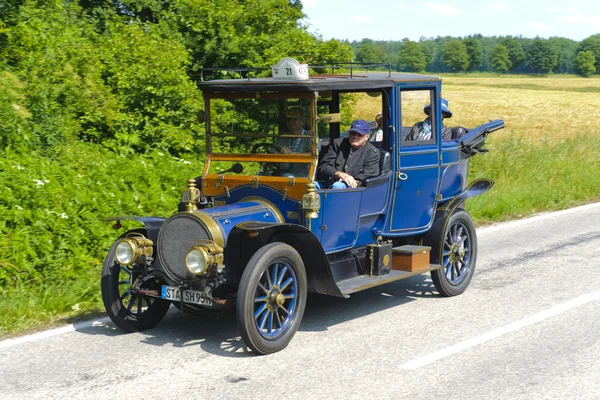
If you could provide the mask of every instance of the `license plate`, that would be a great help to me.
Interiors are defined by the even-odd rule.
[[[213,305],[213,302],[209,300],[202,297],[202,292],[193,290],[185,290],[183,293],[183,302],[209,306]],[[179,288],[175,287],[166,286],[162,286],[162,290],[161,297],[166,300],[181,301],[181,296]]]

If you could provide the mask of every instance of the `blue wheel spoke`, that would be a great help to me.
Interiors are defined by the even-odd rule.
[[[449,256],[450,255],[450,251],[444,251],[443,253],[443,257]]]
[[[273,313],[271,312],[269,312],[269,314],[267,328],[268,333],[272,333],[273,329]]]
[[[279,315],[278,310],[275,310],[274,315],[275,313],[275,319],[277,322],[277,324],[280,330],[281,329],[283,328],[282,322]]]
[[[119,298],[120,301],[122,302],[125,297],[130,294],[131,288],[128,288]]]
[[[266,304],[262,304],[256,311],[254,315],[255,319],[259,317],[261,313],[263,313],[266,308],[267,310],[267,304],[265,303]]]
[[[255,302],[266,302],[267,297],[266,295],[264,296],[260,296],[255,298]]]
[[[264,313],[262,317],[259,325],[259,329],[262,330],[265,328],[265,324],[269,315],[269,311],[268,311]]]
[[[272,288],[271,278],[270,275],[269,268],[267,268],[266,271],[266,279],[268,286],[266,292]]]
[[[278,272],[278,264],[277,263],[273,265],[273,272],[272,276],[273,280],[270,286],[273,287],[273,286],[277,286]]]
[[[128,303],[127,307],[127,311],[130,312],[134,302],[134,297],[130,297],[129,303]]]
[[[294,281],[293,277],[290,277],[287,279],[281,284],[280,289],[281,290],[283,291],[284,290]]]
[[[262,290],[266,293],[268,294],[269,290],[266,288],[265,288],[263,284],[259,282],[258,285],[261,289]]]
[[[288,315],[290,315],[290,313],[285,307],[281,306],[280,309],[286,313]]]
[[[279,273],[279,278],[277,280],[277,285],[281,285],[283,279],[285,274],[287,271],[287,266],[284,266],[282,269],[280,275]]]

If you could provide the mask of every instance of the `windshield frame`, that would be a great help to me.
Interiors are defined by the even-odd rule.
[[[203,176],[206,178],[224,176],[220,174],[211,173],[211,163],[217,161],[228,161],[281,162],[310,164],[310,169],[307,177],[295,177],[299,181],[312,181],[315,175],[318,158],[318,139],[316,106],[319,92],[278,92],[228,93],[224,92],[210,93],[204,93],[205,113],[206,151],[206,162],[204,166]],[[285,154],[259,154],[237,153],[213,153],[213,137],[236,137],[236,134],[213,134],[211,120],[211,100],[216,99],[258,99],[305,99],[309,101],[309,111],[311,153]],[[288,181],[290,177],[278,176],[260,176],[260,181]],[[254,175],[242,172],[235,177],[253,177]],[[281,137],[305,137],[308,135],[281,135]],[[253,134],[245,136],[269,137],[270,135]]]

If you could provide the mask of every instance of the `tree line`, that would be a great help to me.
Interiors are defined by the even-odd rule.
[[[475,71],[505,73],[544,74],[555,73],[575,73],[588,77],[600,72],[600,34],[595,34],[579,42],[567,38],[555,37],[544,39],[537,37],[533,39],[529,38],[509,36],[504,37],[475,35],[462,38],[449,37],[421,38],[418,42],[405,39],[398,41],[376,41],[369,39],[347,42],[354,48],[356,62],[380,63],[389,62],[394,70],[412,72],[470,72]]]

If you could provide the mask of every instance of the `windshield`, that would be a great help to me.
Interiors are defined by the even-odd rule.
[[[208,172],[218,174],[231,173],[231,167],[235,162],[243,164],[243,175],[262,175],[292,177],[308,177],[310,166],[307,157],[317,156],[317,142],[311,124],[311,115],[312,93],[289,94],[267,93],[236,94],[234,98],[210,98],[207,106],[209,110],[207,121],[208,127],[208,151],[212,158]]]

